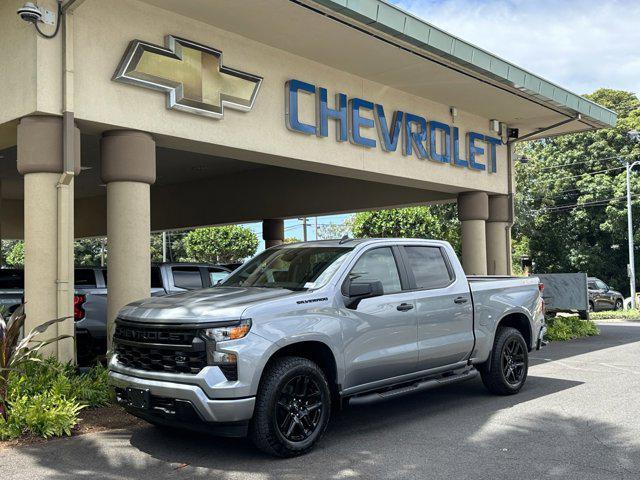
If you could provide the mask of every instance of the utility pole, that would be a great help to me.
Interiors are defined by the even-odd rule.
[[[318,218],[316,215],[315,220],[315,235],[314,239],[317,240],[318,240]]]
[[[631,164],[628,160],[626,163],[626,177],[627,199],[628,240],[629,254],[629,259],[628,272],[630,279],[631,307],[632,309],[636,309],[636,292],[634,246],[634,237],[632,217],[631,182],[631,172],[634,166],[640,164],[640,161],[636,161]],[[629,138],[633,141],[640,141],[640,132],[633,130],[628,133]]]
[[[636,309],[636,294],[635,271],[634,248],[634,238],[633,231],[632,212],[631,189],[631,171],[632,167],[640,162],[635,162],[631,164],[627,162],[626,167],[627,207],[628,233],[629,262],[628,271],[630,279],[631,307],[632,309]]]
[[[167,263],[167,232],[163,230],[162,235],[162,250],[163,254],[162,255],[162,259],[163,263]]]
[[[302,217],[303,235],[303,241],[306,242],[307,240],[307,217],[305,216],[306,217]]]

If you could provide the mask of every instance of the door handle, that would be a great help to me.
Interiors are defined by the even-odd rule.
[[[408,311],[414,308],[413,304],[403,303],[396,307],[398,311]]]
[[[467,303],[468,299],[464,297],[457,297],[454,301],[455,304],[462,304]]]

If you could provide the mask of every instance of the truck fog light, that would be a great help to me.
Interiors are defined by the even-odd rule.
[[[237,364],[237,358],[236,354],[223,352],[214,351],[212,360],[213,360],[214,365],[222,365]]]

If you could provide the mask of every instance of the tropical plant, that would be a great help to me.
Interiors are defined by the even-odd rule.
[[[9,376],[12,371],[17,370],[19,365],[29,362],[37,362],[42,360],[37,355],[43,347],[57,341],[67,338],[74,338],[69,335],[61,335],[44,340],[37,340],[37,336],[45,332],[50,326],[63,321],[70,317],[60,318],[48,321],[34,328],[27,334],[21,337],[26,316],[23,305],[21,305],[7,318],[0,312],[0,416],[7,421],[8,414],[6,402],[7,398],[7,388],[9,380]]]

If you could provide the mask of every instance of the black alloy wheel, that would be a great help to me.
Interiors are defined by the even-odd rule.
[[[501,362],[502,372],[507,383],[513,386],[519,385],[523,379],[525,371],[525,347],[518,337],[512,337],[505,343],[502,351]]]
[[[281,457],[291,457],[304,454],[313,448],[326,429],[331,413],[331,393],[325,372],[314,362],[306,358],[289,356],[272,359],[266,368],[257,393],[253,419],[250,425],[249,436],[257,447],[267,453]]]
[[[315,433],[319,427],[323,412],[323,405],[321,391],[319,386],[314,378],[306,375],[299,375],[289,380],[281,389],[276,404],[275,417],[279,433],[287,440],[291,442],[302,442]]]
[[[499,395],[512,395],[519,392],[525,383],[528,372],[528,345],[520,331],[512,327],[498,327],[491,355],[488,361],[478,366],[485,387],[492,393]]]

